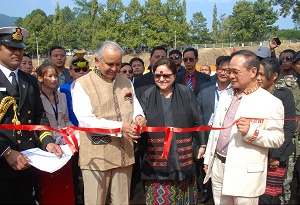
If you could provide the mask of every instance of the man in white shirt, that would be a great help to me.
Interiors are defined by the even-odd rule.
[[[232,84],[233,92],[229,90],[223,92],[218,105],[212,126],[226,128],[221,130],[211,130],[208,141],[204,163],[204,169],[206,172],[205,184],[211,177],[214,202],[216,205],[221,204],[258,204],[258,197],[264,193],[266,188],[267,162],[269,148],[277,148],[281,146],[284,140],[283,127],[284,109],[281,101],[268,92],[258,86],[256,79],[259,67],[259,61],[251,51],[244,50],[240,50],[231,55],[228,73]]]
[[[73,109],[81,127],[94,128],[102,128],[111,129],[120,128],[122,132],[115,134],[80,132],[80,140],[79,161],[82,172],[84,184],[84,198],[86,204],[105,204],[107,192],[109,187],[111,191],[110,197],[113,204],[129,204],[130,196],[130,182],[134,160],[134,154],[133,143],[139,138],[140,133],[136,131],[137,125],[141,126],[145,124],[145,118],[141,107],[135,96],[134,90],[131,81],[118,73],[122,62],[123,50],[116,42],[110,41],[105,41],[99,44],[95,52],[95,64],[98,69],[83,76],[74,82],[72,86],[72,91]]]

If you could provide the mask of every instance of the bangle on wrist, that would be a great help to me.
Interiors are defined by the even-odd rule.
[[[200,145],[200,148],[206,148],[206,145]]]
[[[13,150],[11,149],[10,149],[4,154],[4,158],[7,159],[9,155],[10,155]]]

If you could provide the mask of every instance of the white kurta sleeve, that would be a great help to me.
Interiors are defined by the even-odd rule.
[[[83,89],[79,82],[77,81],[72,82],[71,91],[73,106],[73,110],[78,120],[80,127],[93,128],[104,128],[109,129],[122,128],[122,122],[109,120],[103,118],[99,119],[98,119],[92,111],[92,106],[89,97]],[[114,133],[110,135],[114,136]]]
[[[138,100],[137,100],[133,86],[132,85],[133,93],[133,120],[135,120],[136,116],[140,115],[144,117],[145,117],[143,110]]]

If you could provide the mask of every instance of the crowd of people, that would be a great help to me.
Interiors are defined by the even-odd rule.
[[[60,146],[67,144],[60,132],[35,129],[30,130],[0,129],[0,204],[130,204],[138,184],[142,181],[145,204],[204,204],[211,201],[215,204],[288,204],[291,196],[290,184],[294,176],[297,180],[297,193],[300,197],[299,121],[300,113],[300,51],[296,52],[291,49],[284,50],[276,58],[275,49],[279,46],[274,39],[270,40],[269,47],[261,46],[252,52],[248,50],[235,51],[229,56],[219,56],[216,60],[216,72],[212,73],[211,65],[202,65],[199,72],[196,67],[199,60],[198,51],[193,48],[187,48],[182,52],[178,50],[168,50],[163,46],[154,47],[151,51],[149,61],[149,72],[145,73],[145,63],[141,58],[135,57],[128,62],[122,62],[124,51],[118,43],[113,41],[101,41],[94,52],[95,69],[91,70],[89,61],[84,58],[85,52],[76,50],[68,66],[64,47],[56,45],[49,48],[49,58],[43,61],[39,67],[33,68],[31,56],[23,52],[26,47],[23,40],[30,34],[26,29],[17,27],[2,27],[0,31],[0,124],[29,125],[46,125],[56,129],[72,126],[105,130],[100,132],[78,131],[80,148],[65,166],[53,173],[42,172],[30,165],[30,160],[21,151],[37,147],[61,157],[63,152]]]

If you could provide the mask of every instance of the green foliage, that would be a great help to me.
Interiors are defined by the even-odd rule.
[[[256,38],[257,36],[262,43],[263,39],[278,30],[278,26],[272,26],[278,19],[278,12],[273,10],[273,6],[272,8],[271,3],[269,0],[257,0],[253,5],[253,9],[255,14],[253,24],[255,31]]]
[[[193,42],[205,43],[208,42],[209,38],[206,19],[203,15],[202,12],[198,12],[194,13],[191,21],[190,22],[190,31]]]
[[[55,9],[55,13],[52,20],[52,24],[50,26],[49,24],[51,35],[52,33],[51,38],[52,36],[51,40],[53,43],[53,45],[58,45],[65,46],[64,34],[64,30],[63,19],[62,11],[60,8],[58,2]]]
[[[166,44],[175,49],[176,48],[180,47],[181,45],[185,45],[189,43],[191,39],[190,35],[188,35],[189,26],[186,19],[186,4],[185,0],[181,5],[180,0],[168,0],[166,4],[167,10],[166,14],[168,23],[166,25],[167,29],[166,33],[167,39]],[[175,43],[175,37],[176,39],[176,46]]]
[[[126,9],[125,7],[124,24],[124,28],[122,31],[122,41],[121,39],[122,44],[129,48],[133,50],[137,50],[142,44],[142,37],[141,39],[142,33],[142,24],[143,26],[142,19],[143,8],[140,4],[138,0],[131,0],[128,7]]]
[[[216,4],[214,4],[213,13],[212,29],[212,36],[215,44],[217,42],[219,38],[219,34],[218,25],[219,23],[217,17],[217,9]]]
[[[22,26],[23,22],[23,19],[22,18],[18,18],[15,22],[15,24],[14,22],[15,26],[19,26],[18,27]],[[11,25],[10,23],[9,25]]]
[[[280,7],[280,15],[284,17],[288,16],[288,15],[292,14],[292,16],[293,22],[297,25],[295,26],[300,26],[300,1],[298,0],[271,0],[273,5],[281,6]]]
[[[72,21],[75,17],[75,13],[73,12],[72,11],[67,5],[66,8],[65,6],[62,10],[62,14],[63,20],[64,25]]]
[[[245,0],[239,1],[235,4],[231,15],[221,14],[219,19],[217,19],[217,8],[214,4],[212,32],[210,34],[207,25],[207,21],[201,12],[196,12],[193,16],[192,20],[188,23],[186,19],[186,0],[146,0],[142,6],[139,0],[131,0],[128,6],[124,6],[121,0],[108,0],[104,3],[99,3],[99,0],[74,0],[75,6],[72,10],[67,6],[61,9],[58,2],[54,14],[47,16],[44,11],[37,9],[28,14],[24,19],[20,18],[15,22],[17,26],[25,27],[30,33],[30,36],[24,40],[27,46],[26,52],[36,53],[36,43],[38,42],[39,48],[39,52],[46,54],[51,46],[58,45],[72,49],[80,49],[93,50],[102,40],[112,40],[116,41],[125,48],[132,50],[140,49],[142,46],[146,46],[150,49],[155,46],[160,45],[164,45],[170,48],[180,48],[187,45],[203,43],[245,41],[263,39],[271,33],[273,34],[278,28],[272,25],[278,18],[278,14],[270,5],[270,0],[258,0],[254,3]]]
[[[160,0],[148,0],[145,2],[145,6],[143,10],[142,17],[142,21],[143,25],[142,30],[142,40],[144,44],[151,48],[158,45],[163,45],[167,44],[168,35],[167,30],[168,19],[166,15],[166,11],[167,9],[166,5],[163,5]]]
[[[253,3],[245,0],[240,0],[242,1],[239,1],[234,5],[232,15],[229,16],[230,26],[232,32],[235,40],[237,41],[241,41],[243,43],[246,41],[250,40],[255,29],[252,25],[253,25],[255,14],[253,8]]]
[[[277,31],[275,35],[281,39],[284,40],[299,40],[300,38],[300,30],[292,29],[289,29],[285,30]]]

